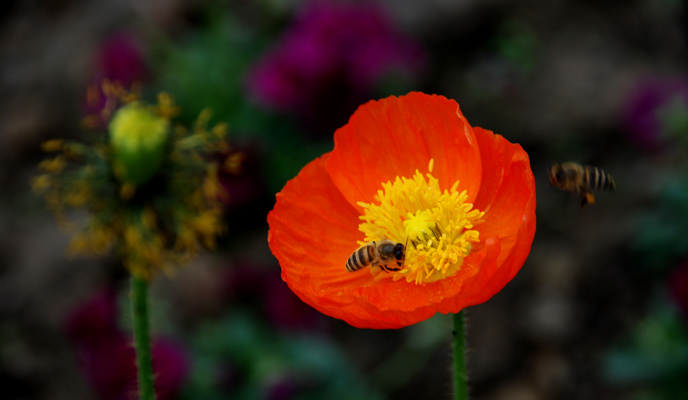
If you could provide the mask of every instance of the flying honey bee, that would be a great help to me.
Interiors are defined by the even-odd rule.
[[[401,270],[405,257],[406,246],[401,243],[395,243],[388,239],[384,239],[377,241],[373,241],[355,250],[348,259],[346,265],[347,272],[354,272],[368,266],[378,266],[383,270],[388,272]],[[396,262],[396,266],[388,266]]]
[[[564,162],[566,163],[556,164],[549,169],[550,183],[552,186],[564,191],[577,192],[581,197],[581,206],[595,203],[595,198],[592,190],[616,190],[615,182],[610,174],[599,168],[592,166],[585,166],[572,162]]]

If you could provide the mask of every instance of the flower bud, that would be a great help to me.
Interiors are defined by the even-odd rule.
[[[113,170],[115,175],[120,181],[136,186],[140,186],[148,181],[155,175],[163,161],[166,143],[169,135],[169,120],[159,116],[151,109],[144,106],[138,102],[133,102],[122,107],[116,111],[109,125],[110,142],[113,153]]]

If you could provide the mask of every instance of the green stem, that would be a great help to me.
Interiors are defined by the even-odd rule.
[[[154,379],[152,364],[150,332],[148,301],[148,282],[132,275],[131,282],[131,296],[133,316],[134,346],[135,344],[136,359],[138,371],[138,383],[140,400],[155,400]]]
[[[469,400],[468,391],[466,365],[465,331],[464,317],[465,310],[463,310],[458,313],[453,315],[453,321],[454,329],[453,333],[454,351],[454,372],[453,376],[454,380],[455,396],[456,400]]]

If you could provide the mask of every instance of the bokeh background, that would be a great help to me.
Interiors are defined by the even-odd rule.
[[[217,252],[206,254],[172,276],[160,276],[153,285],[154,362],[158,371],[158,392],[160,399],[450,399],[450,318],[440,315],[417,325],[394,331],[360,330],[319,314],[298,300],[281,280],[279,266],[268,249],[266,215],[274,203],[274,194],[309,161],[332,148],[332,134],[363,101],[420,90],[456,99],[471,124],[495,131],[528,150],[537,182],[538,226],[530,256],[517,277],[487,303],[468,309],[469,372],[473,398],[489,400],[590,399],[681,399],[688,393],[688,108],[686,3],[680,0],[525,0],[392,0],[360,2],[254,0],[32,1],[3,1],[0,20],[0,396],[4,399],[129,399],[135,389],[127,296],[127,274],[114,258],[70,258],[65,255],[68,238],[29,187],[41,155],[40,142],[53,138],[87,139],[79,123],[88,113],[86,87],[106,78],[128,85],[138,81],[149,101],[160,91],[170,92],[183,108],[182,121],[190,122],[207,106],[215,112],[212,120],[229,122],[233,147],[245,154],[242,174],[221,177],[232,198],[226,205],[227,232]],[[549,188],[546,167],[568,160],[599,166],[615,176],[617,192],[598,194],[596,205],[581,208],[577,196]]]

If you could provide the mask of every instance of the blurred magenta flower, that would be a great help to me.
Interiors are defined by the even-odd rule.
[[[383,8],[369,4],[352,4],[333,2],[311,2],[303,9],[272,50],[268,51],[249,73],[248,89],[258,102],[272,109],[296,114],[308,124],[323,129],[322,123],[329,120],[327,128],[341,126],[357,106],[371,96],[374,88],[387,74],[394,72],[409,76],[417,75],[425,65],[425,53],[418,44],[395,28]]]
[[[665,143],[668,135],[675,134],[677,129],[684,125],[684,121],[688,116],[688,80],[682,77],[649,77],[640,81],[628,96],[624,110],[624,126],[632,142],[642,148],[657,149]]]
[[[98,67],[97,78],[120,82],[123,86],[128,86],[135,82],[140,82],[145,80],[149,75],[149,68],[145,60],[143,48],[141,43],[132,33],[125,31],[121,31],[113,34],[108,37],[101,43],[97,56]]]
[[[688,320],[688,260],[679,265],[672,273],[669,279],[669,290],[673,299],[687,320]]]
[[[80,368],[88,380],[99,399],[107,400],[123,400],[132,398],[137,386],[134,348],[130,337],[121,331],[117,323],[117,310],[115,294],[110,289],[98,293],[74,310],[67,319],[66,332],[76,350]],[[158,339],[153,341],[152,352],[153,365],[156,375],[156,392],[159,400],[171,400],[176,398],[188,373],[188,361],[185,353],[179,345],[168,339]]]
[[[323,320],[322,315],[309,306],[293,293],[276,272],[267,277],[265,284],[265,310],[269,320],[277,326],[289,330],[314,330],[322,325]]]
[[[103,81],[112,82],[128,89],[133,85],[145,82],[150,76],[150,70],[145,59],[143,46],[133,33],[126,31],[120,31],[112,34],[103,40],[97,50],[94,62],[94,72],[90,79],[85,107],[85,114],[98,114],[107,108],[108,94],[104,90]]]
[[[317,330],[324,327],[324,316],[305,303],[289,289],[287,285],[280,278],[279,271],[259,265],[252,261],[244,260],[227,269],[223,277],[223,293],[227,294],[226,301],[231,303],[244,305],[253,303],[265,316],[267,320],[274,326],[282,329],[295,331],[302,330]]]
[[[269,383],[266,388],[266,393],[264,397],[268,400],[285,400],[296,399],[298,392],[298,388],[295,382],[289,377],[285,377],[282,379],[277,379],[273,382]]]
[[[100,342],[107,341],[121,334],[117,322],[117,313],[116,300],[114,292],[110,290],[102,290],[94,295],[84,303],[72,311],[68,317],[66,327],[66,331],[71,341],[83,347],[88,347],[97,346]]]
[[[170,399],[174,399],[180,391],[189,371],[187,355],[179,344],[167,338],[159,338],[153,341],[152,350],[152,361],[156,375],[155,380],[156,393],[159,400]]]

